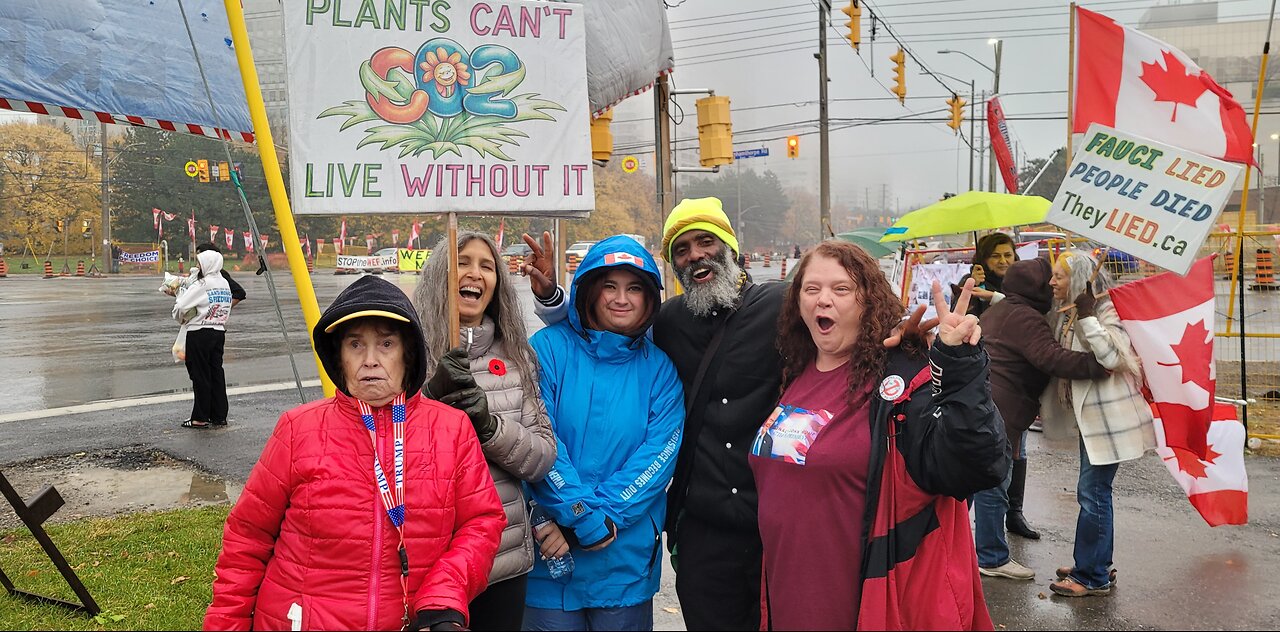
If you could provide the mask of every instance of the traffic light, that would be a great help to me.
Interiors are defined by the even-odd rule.
[[[610,128],[613,115],[612,109],[607,109],[597,117],[593,118],[590,123],[590,134],[593,160],[605,163],[610,159],[613,149],[613,139]]]
[[[967,102],[954,93],[946,102],[950,107],[950,120],[947,125],[957,133],[960,132],[961,123],[964,117],[964,113],[963,109]]]
[[[896,53],[888,58],[895,63],[894,69],[896,86],[890,91],[898,97],[900,104],[904,103],[906,94],[905,75],[905,53],[903,49],[899,48]]]
[[[849,0],[849,4],[841,10],[850,18],[844,25],[850,30],[846,36],[855,50],[859,49],[861,37],[861,20],[862,9],[859,5],[858,0]]]
[[[799,137],[795,135],[787,136],[787,158],[798,158],[799,154]]]
[[[729,96],[709,96],[696,100],[696,104],[700,157],[700,164],[704,167],[713,167],[733,163],[733,140]]]
[[[230,180],[230,171],[228,163],[224,161],[225,162],[218,162],[219,168],[218,172],[219,176],[219,181],[225,182]]]
[[[210,173],[208,160],[204,159],[197,160],[199,182],[206,183],[210,182]]]
[[[55,228],[56,232],[60,233],[64,232],[65,228],[65,221],[61,219],[57,219],[55,223]]]

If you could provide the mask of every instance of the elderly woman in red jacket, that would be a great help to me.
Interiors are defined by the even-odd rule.
[[[426,374],[420,320],[406,295],[393,285],[376,277],[363,277],[341,292],[313,330],[316,352],[339,391],[335,397],[306,404],[282,415],[225,526],[223,549],[217,561],[212,603],[203,622],[206,629],[342,630],[463,629],[468,623],[468,603],[484,589],[506,519],[472,424],[464,413],[419,395]]]

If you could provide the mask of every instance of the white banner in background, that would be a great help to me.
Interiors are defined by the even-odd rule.
[[[923,318],[927,320],[936,316],[936,310],[932,301],[932,282],[937,279],[941,284],[945,300],[949,305],[952,298],[952,285],[959,283],[960,279],[970,272],[972,265],[965,263],[932,263],[915,265],[911,269],[911,281],[909,292],[908,314],[912,314],[918,305],[926,305],[926,310]]]
[[[291,198],[295,212],[302,214],[442,213],[528,214],[581,217],[594,207],[583,7],[577,4],[513,0],[428,0],[408,2],[284,1],[291,154]]]
[[[383,256],[362,256],[340,255],[336,256],[336,268],[345,269],[380,268],[387,267],[399,267],[399,259],[397,253],[392,254]]]

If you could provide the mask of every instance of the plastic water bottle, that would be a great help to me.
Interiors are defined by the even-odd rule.
[[[567,552],[559,558],[547,557],[546,562],[551,578],[558,579],[571,575],[575,569],[574,561],[570,553]],[[532,528],[535,532],[540,531],[553,521],[544,509],[534,501],[530,502],[531,510],[530,519]]]

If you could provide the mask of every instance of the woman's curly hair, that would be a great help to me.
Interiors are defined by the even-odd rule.
[[[817,349],[811,333],[801,317],[800,304],[807,269],[816,256],[835,260],[847,271],[855,286],[855,292],[863,307],[859,334],[852,351],[852,359],[849,363],[849,392],[855,402],[870,392],[866,386],[883,374],[888,354],[883,342],[902,319],[905,309],[875,260],[862,249],[850,243],[839,241],[825,241],[807,252],[798,264],[796,275],[789,289],[779,318],[777,347],[783,362],[783,389],[793,382],[817,356]]]

